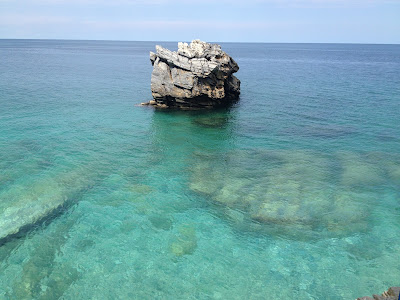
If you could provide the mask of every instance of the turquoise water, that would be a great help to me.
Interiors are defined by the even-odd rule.
[[[0,240],[0,299],[266,299],[349,299],[381,292],[400,282],[400,45],[284,44],[222,44],[223,48],[238,61],[242,92],[240,101],[230,109],[211,112],[167,112],[134,105],[151,98],[150,83],[151,66],[148,55],[157,43],[148,42],[49,41],[45,40],[0,40]],[[176,43],[159,43],[171,49],[176,49]]]

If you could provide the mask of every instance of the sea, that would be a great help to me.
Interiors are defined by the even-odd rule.
[[[66,40],[3,40],[0,45],[0,299],[333,299],[350,299],[380,293],[400,283],[400,45],[338,44],[221,43],[222,49],[235,59],[241,69],[235,74],[241,81],[241,98],[229,108],[210,111],[157,110],[138,104],[151,100],[150,78],[152,69],[148,53],[158,44],[175,51],[177,42],[82,41]]]

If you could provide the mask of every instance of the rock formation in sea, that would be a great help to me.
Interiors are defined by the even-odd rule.
[[[400,287],[391,287],[381,295],[373,295],[373,297],[369,297],[367,296],[358,298],[355,300],[398,300],[400,296],[399,294],[400,292]]]
[[[141,104],[148,105],[152,105],[163,108],[198,109],[219,107],[228,105],[239,98],[240,90],[240,80],[236,78],[233,74],[239,70],[239,66],[226,52],[222,51],[220,45],[203,42],[199,40],[194,40],[189,45],[186,43],[178,43],[178,51],[174,52],[160,46],[156,45],[156,53],[150,52],[150,58],[153,68],[151,79],[151,89],[154,100]]]

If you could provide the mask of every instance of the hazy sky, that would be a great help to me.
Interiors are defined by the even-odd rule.
[[[86,0],[0,0],[0,38],[37,38],[82,39],[173,41],[189,41],[196,38],[209,41],[221,42],[226,41],[249,42],[339,42],[362,43],[400,43],[400,0],[214,0]]]

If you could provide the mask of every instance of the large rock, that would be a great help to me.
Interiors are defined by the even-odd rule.
[[[144,104],[153,105],[164,108],[170,108],[193,109],[218,107],[228,105],[238,98],[240,91],[240,81],[233,74],[239,70],[237,63],[227,54],[221,50],[221,46],[216,44],[211,44],[198,40],[194,40],[189,45],[186,43],[178,43],[178,51],[174,52],[157,45],[156,48],[156,53],[150,52],[150,59],[153,66],[153,70],[151,80],[151,89],[154,100]]]
[[[373,295],[373,297],[369,297],[367,296],[358,298],[355,300],[398,300],[400,296],[399,294],[400,292],[400,287],[391,287],[381,295]]]

